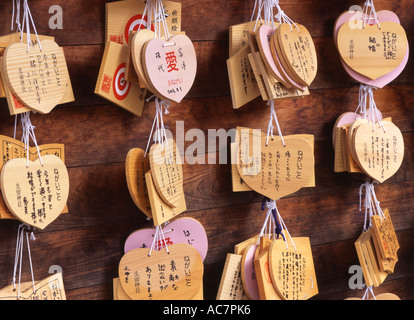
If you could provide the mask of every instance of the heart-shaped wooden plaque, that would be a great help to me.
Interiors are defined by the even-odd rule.
[[[288,136],[284,136],[285,146],[283,145],[280,136],[270,140],[266,147],[267,136],[259,131],[239,128],[238,133],[240,138],[239,155],[239,162],[237,165],[237,169],[244,182],[253,190],[273,200],[276,200],[293,193],[304,187],[311,185],[314,178],[314,157],[313,146],[308,139],[299,137],[302,135]]]
[[[200,255],[196,249],[190,245],[186,244],[175,244],[168,246],[169,254],[165,250],[159,251],[152,251],[149,257],[149,249],[144,249],[140,248],[131,250],[123,256],[119,264],[119,276],[122,287],[127,295],[133,300],[186,300],[191,299],[198,290],[202,282],[204,269],[202,260]]]
[[[36,228],[43,229],[55,220],[62,212],[65,207],[68,198],[69,190],[69,178],[66,166],[61,159],[53,155],[41,156],[41,163],[39,158],[34,161],[29,161],[27,167],[27,160],[20,158],[9,160],[3,167],[1,173],[1,186],[3,197],[7,206],[14,216],[21,221]]]
[[[337,34],[337,47],[343,61],[351,68],[362,75],[374,80],[391,72],[400,66],[407,52],[407,37],[404,28],[399,24],[393,21],[386,21],[381,23],[380,28],[377,24],[373,25],[367,25],[363,28],[354,28],[348,23],[344,23]]]
[[[157,38],[149,41],[144,45],[142,59],[146,77],[149,83],[155,90],[154,94],[157,94],[170,100],[179,103],[184,98],[191,88],[195,79],[197,68],[197,61],[194,46],[191,40],[185,34],[180,34],[173,37],[168,41]]]
[[[61,102],[67,88],[68,76],[68,71],[63,51],[53,40],[44,40],[40,42],[41,48],[37,45],[30,47],[29,53],[27,50],[27,45],[23,43],[15,43],[9,46],[4,53],[3,62],[3,68],[5,77],[10,88],[13,93],[26,107],[43,114],[50,112],[53,108]]]
[[[378,123],[374,125],[368,123],[360,125],[355,131],[353,135],[353,144],[355,159],[358,163],[361,169],[370,177],[381,183],[388,179],[396,173],[401,166],[404,156],[404,140],[401,131],[394,123],[387,121],[382,121],[383,129]]]

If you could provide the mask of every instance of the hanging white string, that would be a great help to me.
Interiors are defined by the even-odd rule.
[[[297,250],[296,246],[278,210],[275,200],[266,200],[265,205],[267,209],[266,217],[263,225],[261,229],[257,243],[258,245],[260,242],[260,238],[264,236],[266,228],[270,229],[269,231],[268,229],[269,239],[272,235],[275,240],[276,236],[276,232],[275,228],[277,224],[276,223],[276,218],[279,222],[281,227],[280,233],[281,232],[283,236],[285,241],[286,249],[287,249],[289,245],[287,239],[288,236],[293,246],[295,251]],[[273,212],[277,213],[276,214],[277,218],[273,217]]]
[[[30,46],[32,46],[31,37],[30,25],[32,25],[33,30],[36,36],[37,42],[39,46],[40,51],[42,51],[42,47],[39,39],[35,25],[32,17],[28,3],[28,0],[24,0],[23,7],[24,11],[23,18],[23,25],[21,33],[21,42],[23,39],[23,32],[24,26],[26,27],[27,47],[27,52],[31,51],[30,50]]]
[[[368,24],[370,24],[371,20],[374,20],[376,25],[378,25],[379,29],[381,29],[381,27],[376,10],[374,5],[373,0],[366,0],[364,4],[363,13],[363,27],[364,29],[368,20]]]
[[[275,4],[276,9],[277,7],[278,12],[275,17],[278,22],[281,23],[285,23],[289,25],[291,29],[292,32],[293,30],[293,26],[295,26],[296,27],[298,32],[300,32],[299,29],[299,28],[295,22],[287,16],[283,10],[281,8],[278,0],[274,0]]]
[[[373,286],[369,286],[371,287],[367,287],[364,294],[362,298],[362,300],[369,300],[369,295],[370,293],[372,297],[375,301],[376,299],[376,298],[373,291]]]
[[[363,232],[368,230],[372,227],[371,216],[377,215],[383,220],[385,216],[380,206],[380,203],[377,198],[375,193],[374,184],[369,182],[366,182],[360,186],[359,193],[359,200],[360,198],[359,207],[359,211],[362,211],[362,193],[365,188],[365,197],[364,201],[365,215],[364,221]]]
[[[253,20],[257,9],[257,14],[256,14],[258,18],[258,20],[261,14],[260,8],[262,7],[262,0],[255,0],[255,2],[251,17],[250,21],[254,21]]]
[[[154,137],[154,144],[162,144],[162,151],[164,148],[164,141],[168,148],[168,138],[166,130],[164,124],[164,120],[163,118],[164,114],[169,114],[170,102],[159,98],[155,96],[152,97],[148,98],[147,102],[154,97],[155,97],[155,103],[156,111],[153,122],[145,153],[145,157],[147,153],[150,145],[150,143],[152,138]]]
[[[297,249],[292,237],[291,236],[279,212],[275,201],[275,211],[276,209],[277,218],[280,224],[281,224],[282,230],[289,238],[293,246],[295,251],[297,251]],[[288,248],[288,244],[287,237],[285,237],[286,250]]]
[[[30,243],[28,233],[31,232],[30,240],[35,240],[33,231],[30,231],[30,227],[25,224],[19,224],[16,243],[15,259],[12,282],[14,292],[16,289],[16,275],[18,267],[19,269],[19,273],[17,299],[21,298],[20,297],[21,274],[22,270],[22,259],[24,248],[24,234],[26,237],[27,246],[28,252],[29,262],[31,273],[33,292],[36,292],[34,276],[30,247]]]
[[[377,124],[386,132],[385,128],[382,122],[383,118],[375,102],[374,96],[374,92],[377,88],[376,87],[360,84],[359,93],[359,101],[358,106],[355,112],[361,114],[363,118],[368,120],[368,122],[372,124],[373,132],[375,129],[375,125]]]
[[[268,146],[270,136],[273,141],[274,138],[273,133],[274,127],[273,122],[275,122],[278,132],[278,134],[281,139],[283,146],[286,147],[279,123],[275,110],[274,104],[274,100],[270,100],[267,104],[270,108],[270,113],[268,125],[267,134],[266,146]]]
[[[21,9],[21,5],[20,0],[12,0],[13,4],[12,20],[11,24],[11,28],[12,32],[14,29],[14,25],[16,25],[17,29],[16,31],[22,33],[22,27],[20,21]]]
[[[154,38],[161,38],[161,27],[164,32],[165,37],[167,41],[170,39],[170,35],[168,25],[166,20],[167,16],[165,12],[165,8],[161,0],[148,0],[145,5],[144,10],[142,14],[142,19],[137,30],[141,29],[144,17],[147,17],[147,29],[154,28]]]
[[[266,217],[260,232],[259,237],[256,244],[259,245],[260,241],[260,240],[264,235],[265,237],[265,231],[267,227],[268,231],[267,233],[269,236],[270,239],[270,234],[274,234],[274,229],[273,232],[269,231],[269,228],[272,223],[273,218],[272,209],[273,211],[276,207],[276,205],[275,201],[266,201],[266,205],[267,209]]]
[[[153,242],[152,242],[148,255],[150,257],[153,250],[159,251],[162,247],[163,245],[166,249],[168,255],[169,254],[169,250],[165,239],[164,233],[161,226],[156,226]]]
[[[31,139],[35,145],[35,146],[37,150],[39,161],[43,167],[43,163],[42,158],[35,134],[34,132],[35,126],[32,125],[30,118],[30,112],[25,112],[20,115],[21,119],[22,129],[22,137],[21,141],[24,143],[26,154],[26,162],[27,160],[26,166],[28,167],[29,163],[29,159],[30,147],[29,149],[30,139]],[[15,133],[14,133],[16,136],[16,128],[17,122],[15,118]]]

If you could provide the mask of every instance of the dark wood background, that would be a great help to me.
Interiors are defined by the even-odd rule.
[[[47,278],[50,265],[61,265],[68,299],[112,299],[112,278],[116,277],[125,239],[132,231],[152,225],[135,206],[128,192],[124,170],[127,151],[135,147],[145,148],[154,114],[154,103],[146,104],[142,117],[136,117],[95,95],[94,91],[104,47],[105,0],[44,0],[29,2],[39,33],[55,36],[58,43],[64,47],[76,99],[74,103],[57,107],[48,115],[31,115],[39,143],[64,143],[71,184],[68,204],[70,213],[63,215],[44,231],[38,231],[31,246],[36,279]],[[354,4],[363,5],[363,1],[281,0],[281,6],[292,19],[306,26],[314,37],[319,61],[318,74],[310,89],[310,96],[297,100],[277,101],[276,108],[284,135],[304,133],[315,135],[316,188],[307,188],[281,200],[277,205],[292,235],[310,236],[320,294],[313,299],[343,299],[350,296],[362,296],[362,290],[350,291],[348,268],[358,262],[353,244],[363,227],[363,213],[358,211],[358,189],[363,180],[355,175],[334,173],[331,134],[334,122],[341,113],[357,109],[358,85],[348,77],[341,66],[331,37],[335,18]],[[165,122],[175,133],[175,121],[185,121],[185,129],[198,128],[207,133],[208,129],[230,129],[239,125],[266,130],[268,118],[268,108],[260,98],[236,111],[232,109],[226,62],[228,55],[228,26],[249,21],[254,0],[182,0],[182,28],[194,42],[199,66],[195,84],[185,100],[172,109]],[[205,227],[209,240],[209,251],[205,262],[204,291],[206,299],[215,299],[226,255],[238,243],[257,233],[262,225],[265,213],[260,210],[262,197],[253,192],[232,193],[230,165],[184,165],[185,189],[188,211],[181,215],[198,219]],[[413,59],[410,59],[405,71],[391,84],[375,92],[376,103],[384,116],[390,116],[403,132],[406,149],[403,165],[397,174],[376,189],[382,207],[390,210],[401,247],[395,271],[375,293],[392,292],[404,299],[414,299],[414,171],[413,167],[414,127],[412,112],[414,98]],[[0,288],[10,284],[13,270],[17,221],[0,221]],[[414,30],[414,0],[375,0],[376,10],[387,9],[397,12],[412,44]],[[0,134],[13,136],[14,117],[9,115],[6,102],[4,98],[0,102]],[[0,0],[0,35],[10,33],[11,1]],[[63,30],[50,30],[48,8],[56,3],[63,8]],[[31,279],[27,261],[23,280]],[[205,154],[210,159],[216,159],[218,154]]]

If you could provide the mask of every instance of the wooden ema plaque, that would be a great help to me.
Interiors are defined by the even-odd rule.
[[[26,112],[32,111],[32,110],[24,106],[16,97],[11,91],[7,85],[1,88],[1,78],[0,80],[0,91],[4,92],[4,95],[7,99],[10,115],[17,115]],[[75,101],[72,86],[69,76],[68,79],[65,92],[61,102],[59,104],[63,104]],[[0,56],[0,79],[3,73],[2,63],[2,59]]]
[[[342,59],[350,68],[370,79],[374,80],[391,72],[400,66],[406,54],[407,48],[407,39],[405,31],[401,25],[393,21],[383,21],[380,28],[377,24],[371,25],[367,24],[364,28],[351,28],[350,23],[344,23],[341,27],[337,35],[337,46]]]
[[[249,46],[245,46],[236,53],[230,57],[227,61],[227,66],[230,84],[231,93],[233,106],[234,109],[238,109],[256,98],[260,96],[260,91],[255,79],[253,71],[249,61],[248,54],[251,53]]]
[[[237,52],[244,47],[249,45],[249,41],[248,36],[249,32],[253,32],[254,28],[256,24],[256,20],[236,25],[230,26],[229,31],[229,57],[231,57]],[[263,22],[259,21],[257,24],[257,28],[261,26]]]
[[[371,218],[372,225],[373,235],[377,242],[380,250],[380,255],[382,259],[397,259],[397,252],[400,247],[393,224],[391,218],[390,214],[388,209],[384,209],[384,214],[385,218],[382,220],[380,216],[374,215]]]
[[[238,172],[237,167],[238,152],[237,154],[238,148],[236,142],[230,144],[231,149],[232,165],[231,163],[232,180],[232,184],[233,192],[253,191],[243,180]]]
[[[378,261],[378,256],[376,255],[375,246],[373,242],[372,229],[369,229],[361,234],[355,243],[355,246],[360,264],[364,277],[367,286],[372,286],[377,287],[382,284],[389,273],[386,271],[382,271],[380,265]]]
[[[64,54],[62,49],[53,40],[42,40],[40,44],[30,48],[27,52],[27,45],[22,43],[14,43],[7,47],[3,56],[3,80],[15,96],[25,107],[43,114],[49,113],[53,108],[61,102],[66,91],[68,78],[69,77]]]
[[[154,94],[172,101],[178,103],[183,99],[190,90],[194,82],[197,70],[197,60],[194,46],[190,38],[183,34],[178,34],[167,41],[162,39],[156,38],[145,43],[142,52],[142,62],[147,82],[151,87]]]
[[[254,264],[257,280],[260,298],[260,300],[283,300],[277,292],[273,284],[270,273],[269,260],[269,249],[273,241],[272,241],[266,237],[261,237],[260,242],[259,248],[259,252],[258,256],[254,260]]]
[[[178,203],[177,207],[173,208],[164,202],[158,193],[153,180],[152,174],[150,169],[145,175],[145,179],[148,191],[149,198],[150,202],[153,221],[155,226],[160,225],[168,221],[187,210],[184,192],[181,193],[181,198]]]
[[[146,42],[155,38],[155,34],[152,30],[145,29],[134,32],[131,40],[129,44],[129,52],[131,57],[132,65],[136,75],[139,84],[141,88],[151,88],[147,81],[144,68],[141,57],[142,57],[142,51],[144,46]]]
[[[125,0],[106,3],[106,41],[110,41],[122,44],[128,44],[130,39],[129,36],[131,31],[136,31],[139,29],[152,29],[154,32],[153,20],[148,22],[148,17],[143,15],[145,6],[145,2],[138,0]],[[170,36],[181,32],[181,2],[163,1],[164,9],[166,17],[166,22],[169,28]],[[165,36],[164,33],[163,28],[161,28],[161,36]]]
[[[119,265],[119,276],[122,287],[127,295],[134,300],[182,300],[191,299],[198,290],[203,279],[203,275],[204,269],[201,257],[197,250],[188,244],[176,244],[168,246],[169,254],[165,250],[159,251],[152,251],[149,257],[149,249],[134,249],[125,254],[122,258]]]
[[[181,157],[174,140],[170,139],[162,144],[155,144],[151,146],[149,156],[150,167],[154,183],[159,195],[165,203],[174,208],[178,206],[182,199],[183,189],[183,173]]]
[[[285,241],[274,241],[269,250],[269,261],[271,278],[276,290],[281,297],[286,300],[304,300],[309,299],[318,293],[318,289],[311,248],[309,238],[302,237],[300,238],[294,237],[293,240],[297,250],[290,242],[287,249]]]
[[[407,41],[407,48],[406,53],[402,61],[399,66],[390,72],[373,80],[359,73],[350,67],[341,59],[342,65],[347,73],[356,81],[363,84],[378,88],[382,88],[384,87],[398,77],[405,68],[409,58],[409,45]],[[335,23],[333,36],[335,45],[337,46],[337,34],[342,26],[346,23],[352,23],[356,27],[363,26],[364,21],[362,20],[364,16],[363,14],[355,14],[355,12],[346,11],[338,17]],[[380,24],[386,21],[394,22],[400,25],[400,19],[394,12],[387,10],[377,11],[377,19]],[[372,25],[377,24],[373,17],[372,17],[366,21],[367,24]],[[371,50],[377,50],[376,43],[371,42]]]
[[[282,197],[293,193],[304,187],[313,186],[315,181],[314,166],[313,139],[309,139],[309,135],[304,135],[284,136],[285,145],[284,147],[280,138],[275,136],[273,140],[269,139],[269,143],[266,147],[266,135],[258,130],[253,130],[239,127],[238,132],[240,139],[238,171],[244,182],[253,190],[271,199],[276,200]],[[256,147],[260,142],[260,148]]]
[[[114,42],[109,41],[106,44],[104,53],[94,93],[100,96],[137,116],[141,116],[143,108],[145,103],[146,89],[141,89],[137,83],[132,83],[125,80],[126,63],[128,47]]]
[[[312,37],[309,32],[304,26],[299,24],[291,26],[283,22],[276,31],[279,47],[275,47],[278,52],[279,57],[283,57],[281,61],[284,68],[296,82],[308,88],[315,78],[317,73],[317,57],[315,48]]]
[[[404,156],[404,140],[401,132],[397,126],[391,122],[387,121],[382,121],[382,127],[378,124],[362,124],[356,128],[353,138],[353,145],[356,158],[355,159],[361,169],[370,177],[381,183],[395,174],[401,166]]]
[[[33,293],[33,282],[20,283],[20,295],[18,299],[18,284],[16,284],[16,290],[14,290],[13,285],[7,287],[0,290],[0,300],[61,300],[66,300],[65,290],[62,275],[62,273],[56,273],[43,280],[35,282],[35,287],[36,291]]]
[[[127,185],[131,196],[135,204],[148,218],[152,218],[152,213],[145,178],[145,174],[150,170],[149,157],[145,157],[145,151],[139,148],[135,148],[130,150],[127,155],[125,167]]]
[[[0,157],[3,161],[0,161],[0,172],[6,162],[13,159],[20,158],[26,159],[27,155],[24,143],[19,140],[14,139],[6,136],[0,135]],[[41,156],[50,155],[54,155],[60,158],[63,162],[65,161],[64,148],[64,144],[47,144],[45,145],[40,145],[39,148]],[[17,219],[9,210],[4,202],[2,194],[0,194],[0,219]],[[33,161],[37,159],[38,153],[36,147],[30,147],[29,150],[29,160]],[[63,213],[68,213],[68,209],[66,205],[62,212]]]
[[[27,159],[18,158],[10,160],[4,164],[1,173],[0,181],[3,198],[10,212],[19,220],[29,225],[42,230],[55,220],[65,208],[69,192],[69,177],[66,167],[61,159],[54,155],[46,155],[33,161],[29,160],[27,165]]]
[[[267,38],[258,40],[256,34],[249,32],[248,36],[251,53],[248,54],[249,60],[263,100],[265,101],[278,99],[300,97],[307,95],[309,95],[309,91],[307,87],[294,86],[288,85],[286,81],[279,81],[272,73],[271,67],[266,65],[264,60],[266,57],[270,59],[269,52],[262,53],[266,44],[259,44],[259,40],[263,42]],[[279,72],[284,72],[283,70],[279,70]],[[266,37],[265,33],[262,37]],[[260,30],[262,30],[263,26]]]
[[[241,267],[242,255],[228,253],[226,259],[217,295],[216,300],[249,300],[245,294],[242,282],[241,275]]]

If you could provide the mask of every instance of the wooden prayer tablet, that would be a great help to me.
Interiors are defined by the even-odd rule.
[[[33,293],[33,283],[31,282],[20,283],[20,293],[19,300],[66,300],[66,295],[62,275],[63,274],[58,272],[40,281],[35,282],[35,287],[36,291]],[[0,300],[17,300],[18,296],[18,284],[16,284],[16,290],[13,290],[13,284],[7,287],[0,290]]]
[[[146,79],[151,86],[155,90],[154,94],[159,95],[177,103],[180,103],[190,90],[194,82],[197,70],[197,61],[195,49],[193,44],[189,37],[183,34],[179,34],[168,40],[169,41],[156,38],[146,42],[142,50],[142,61]]]
[[[284,81],[288,83],[290,87],[292,87],[303,92],[307,90],[307,86],[304,86],[295,81],[285,69],[282,63],[282,58],[279,57],[279,52],[281,51],[276,32],[271,36],[270,43],[270,47],[273,58],[274,61],[277,68],[282,76],[284,80]]]
[[[242,282],[241,275],[241,267],[242,255],[227,253],[226,259],[217,295],[216,300],[248,300],[248,298],[245,294]]]
[[[207,255],[208,247],[208,241],[206,231],[200,222],[192,218],[185,217],[183,218],[179,218],[170,223],[169,223],[162,228],[164,235],[164,239],[158,239],[156,249],[162,250],[166,245],[170,245],[178,243],[185,243],[190,245],[197,249],[203,261]],[[154,239],[155,233],[155,229],[144,228],[136,231],[129,235],[124,246],[124,253],[137,248],[150,248]]]
[[[231,143],[230,145],[231,149],[232,165],[231,163],[232,181],[233,192],[237,192],[252,191],[252,190],[243,180],[238,172],[237,167],[237,161],[238,155],[237,151],[238,151],[237,147],[237,143]]]
[[[309,87],[315,78],[317,73],[317,57],[315,48],[312,37],[309,32],[304,26],[299,24],[291,26],[283,22],[278,28],[276,32],[279,46],[274,48],[278,51],[278,55],[286,72],[298,83],[303,86]]]
[[[345,70],[355,81],[378,88],[382,88],[399,76],[404,69],[407,64],[409,56],[409,45],[407,41],[407,50],[405,55],[402,61],[399,66],[392,71],[374,80],[371,79],[357,72],[353,69],[348,66],[341,57],[341,62]],[[351,12],[347,11],[342,14],[338,18],[335,23],[334,30],[334,42],[337,47],[337,34],[344,23],[352,23],[353,27],[362,28],[363,24],[362,17],[363,19],[363,14],[356,14],[355,12]],[[394,12],[387,10],[377,11],[377,17],[380,24],[386,21],[391,21],[400,24],[399,18]],[[371,19],[367,21],[367,24],[372,25],[376,25],[376,22],[371,15]]]
[[[125,80],[126,63],[128,47],[114,42],[106,42],[106,45],[94,93],[100,96],[137,116],[141,116],[144,104],[145,104],[146,89],[141,89],[137,83],[132,83]]]
[[[283,77],[280,71],[277,67],[271,52],[271,44],[270,40],[275,31],[273,27],[266,25],[262,25],[256,32],[256,39],[261,56],[264,64],[268,72],[274,77],[288,89],[292,86],[283,78]],[[275,28],[276,28],[280,25],[276,23]]]
[[[381,183],[395,174],[401,166],[404,156],[404,142],[402,134],[398,127],[390,121],[382,121],[383,128],[378,124],[362,124],[356,129],[353,138],[353,145],[355,150],[356,160],[364,172],[373,179]]]
[[[256,53],[249,53],[248,56],[249,61],[252,68],[253,73],[258,87],[263,100],[266,101],[270,100],[262,76],[260,68],[259,68],[255,57]]]
[[[0,163],[0,171],[3,167],[4,163],[12,159],[21,158],[26,159],[27,154],[26,152],[24,143],[19,140],[14,139],[6,136],[0,135],[0,159],[3,159]],[[39,151],[42,156],[47,155],[54,155],[60,158],[63,162],[65,161],[64,148],[64,144],[47,144],[39,146]],[[17,219],[9,210],[4,202],[2,194],[0,194],[0,219]],[[29,147],[29,160],[33,161],[37,159],[38,155],[37,147]],[[66,205],[62,212],[63,213],[68,213],[68,209]]]
[[[27,167],[27,160],[20,158],[10,160],[3,166],[0,179],[3,198],[10,212],[19,220],[29,225],[42,230],[55,220],[65,208],[69,192],[69,176],[65,164],[59,157],[52,155],[45,155],[35,161],[29,161]]]
[[[333,129],[332,142],[335,149],[336,147],[336,134],[337,130],[336,129],[345,125],[349,125],[353,123],[358,119],[361,118],[361,115],[357,113],[353,112],[345,112],[338,117],[334,125]]]
[[[406,54],[407,48],[407,37],[403,27],[398,23],[391,21],[381,22],[381,28],[376,24],[372,25],[366,24],[364,28],[352,28],[348,23],[344,23],[341,27],[337,35],[337,46],[342,59],[350,68],[370,79],[374,80],[391,72],[401,64]]]
[[[61,102],[66,91],[68,79],[68,72],[65,57],[61,48],[53,40],[42,40],[40,44],[30,48],[29,53],[27,50],[27,45],[23,43],[16,43],[12,44],[5,50],[3,58],[3,70],[4,80],[12,92],[23,105],[42,114],[48,113],[57,105]]]
[[[113,281],[113,300],[118,301],[127,300],[131,300],[127,294],[126,294],[121,285],[120,282],[119,278],[114,278]]]
[[[150,87],[146,78],[144,67],[142,64],[142,50],[146,42],[154,38],[155,38],[155,34],[152,30],[145,29],[135,32],[133,36],[129,46],[131,54],[131,59],[133,63],[134,68],[138,78],[139,83],[141,88],[145,88],[149,89]]]
[[[359,237],[354,244],[355,246],[358,258],[362,271],[366,285],[370,287],[374,285],[374,282],[372,278],[372,267],[370,263],[369,258],[366,253],[366,250],[363,249],[363,242],[367,235],[367,233],[365,230]]]
[[[309,299],[318,293],[318,289],[309,237],[294,237],[292,241],[294,242],[296,249],[290,241],[286,249],[286,241],[274,240],[269,250],[269,263],[272,282],[276,290],[280,297],[286,300],[304,300]]]
[[[270,75],[268,71],[264,65],[261,57],[259,52],[256,52],[256,63],[260,70],[263,82],[267,91],[267,95],[271,101],[272,100],[286,98],[301,97],[309,94],[309,90],[306,88],[302,91],[295,88],[290,88],[288,89],[283,86],[274,76]]]
[[[125,76],[125,80],[129,82],[137,83],[142,87],[140,83],[139,82],[138,76],[135,70],[134,65],[132,59],[132,54],[131,49],[132,45],[132,41],[129,41],[128,46],[127,54],[126,59]],[[132,39],[134,34],[137,32],[131,30],[130,35],[130,39]]]
[[[233,56],[237,52],[244,47],[249,45],[248,33],[253,31],[255,27],[258,28],[262,25],[262,21],[258,22],[256,27],[256,21],[250,21],[242,24],[234,25],[229,27],[229,57]]]
[[[375,238],[375,234],[373,232],[373,236],[372,241],[375,251],[380,270],[386,272],[390,274],[394,273],[394,269],[396,264],[398,261],[398,257],[394,258],[385,259],[382,257],[378,242],[379,241]]]
[[[269,250],[264,250],[254,261],[255,271],[257,279],[258,287],[260,296],[260,300],[283,300],[277,292],[274,287],[272,281],[269,269]]]
[[[150,202],[153,221],[155,226],[160,225],[168,221],[187,210],[184,192],[181,193],[181,198],[178,203],[177,207],[173,208],[166,204],[159,195],[154,184],[152,175],[150,169],[145,175],[145,179],[148,191]]]
[[[239,127],[238,132],[240,137],[239,160],[237,167],[239,173],[245,183],[255,191],[273,200],[276,200],[295,192],[314,183],[314,160],[313,143],[309,139],[309,135],[301,139],[299,135],[291,136],[285,136],[284,139],[286,145],[284,146],[280,137],[275,136],[273,140],[269,139],[268,145],[266,146],[267,139],[266,135],[259,130],[253,130]]]
[[[244,290],[246,294],[250,300],[260,300],[260,296],[259,291],[256,274],[254,266],[254,260],[256,251],[259,247],[256,245],[250,245],[244,250],[241,263],[241,274]]]
[[[383,283],[386,278],[388,274],[387,272],[381,271],[379,266],[378,259],[372,239],[372,229],[369,229],[365,238],[362,245],[365,246],[365,249],[372,267],[372,269],[371,269],[373,273],[371,276],[374,282],[374,286],[379,286]]]
[[[248,55],[251,51],[249,46],[244,46],[227,60],[227,66],[230,85],[233,107],[234,109],[238,109],[256,98],[260,96],[260,91],[255,79],[252,68],[249,61]]]
[[[106,41],[115,42],[121,44],[128,44],[130,40],[129,35],[131,31],[137,31],[143,29],[150,29],[154,31],[153,21],[148,21],[148,17],[143,15],[145,6],[145,2],[138,0],[127,0],[123,1],[115,1],[106,3],[106,25],[105,29],[106,35]],[[168,26],[170,35],[172,35],[181,32],[181,3],[172,1],[163,1],[164,9],[166,17],[166,22]],[[163,28],[161,26],[161,36],[165,36]]]
[[[162,144],[155,144],[151,146],[149,154],[149,161],[154,184],[162,200],[171,207],[176,208],[180,203],[184,192],[183,187],[183,180],[184,182],[183,173],[182,162],[179,151],[174,140],[170,139]]]
[[[385,218],[383,219],[378,215],[374,215],[371,217],[373,236],[380,250],[382,260],[383,259],[397,259],[397,252],[400,247],[394,227],[391,218],[390,214],[388,209],[384,209],[384,214]]]
[[[201,257],[197,250],[188,244],[175,244],[168,246],[169,254],[166,250],[156,251],[153,250],[149,257],[149,249],[144,249],[140,248],[131,250],[123,256],[119,264],[119,276],[122,287],[127,295],[134,300],[187,300],[192,298],[199,289],[203,278],[204,267]]]
[[[145,179],[145,175],[150,169],[149,156],[145,156],[145,151],[139,148],[135,148],[130,150],[127,155],[125,166],[126,179],[129,192],[130,192],[131,197],[136,205],[147,217],[152,218],[151,208]]]

